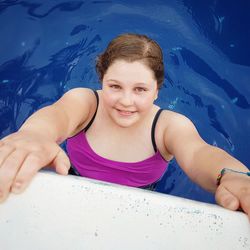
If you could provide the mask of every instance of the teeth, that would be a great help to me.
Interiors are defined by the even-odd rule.
[[[120,110],[118,109],[119,112],[123,114],[127,114],[128,115],[134,113],[133,111],[128,111]]]

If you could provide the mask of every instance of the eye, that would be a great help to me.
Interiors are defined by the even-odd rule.
[[[142,87],[136,87],[135,90],[136,92],[141,93],[147,91],[147,89]]]
[[[118,90],[122,88],[118,85],[116,84],[111,84],[110,87],[111,89]]]

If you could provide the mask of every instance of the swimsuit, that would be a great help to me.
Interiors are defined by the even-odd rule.
[[[72,137],[67,139],[67,150],[72,166],[70,173],[94,179],[130,186],[135,187],[139,187],[153,189],[158,181],[163,175],[167,168],[168,163],[161,155],[156,146],[155,139],[155,126],[162,110],[163,109],[159,109],[154,118],[152,125],[151,133],[152,143],[155,151],[154,155],[144,160],[137,162],[121,162],[107,159],[95,153],[89,144],[85,134],[94,120],[98,109],[99,99],[97,92],[94,90],[97,100],[97,107],[94,116],[86,127],[79,133]]]

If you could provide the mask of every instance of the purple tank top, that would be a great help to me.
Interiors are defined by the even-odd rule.
[[[72,137],[67,140],[67,150],[71,163],[81,176],[104,181],[135,187],[139,187],[146,186],[155,182],[159,180],[167,169],[168,163],[161,155],[159,151],[157,150],[154,137],[154,131],[157,120],[160,114],[161,110],[159,110],[156,116],[152,125],[152,142],[156,152],[154,155],[144,160],[137,162],[132,162],[132,163],[109,160],[96,154],[89,144],[86,137],[86,130],[89,128],[95,117],[95,115],[88,126],[82,131],[76,135]],[[98,101],[98,95],[97,97],[97,103]]]

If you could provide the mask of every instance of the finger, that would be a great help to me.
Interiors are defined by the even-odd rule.
[[[8,144],[4,144],[2,141],[2,144],[0,148],[0,168],[1,166],[5,160],[15,149],[16,148]]]
[[[31,181],[32,179],[39,170],[46,165],[44,161],[44,157],[41,154],[37,153],[33,153],[28,156],[27,156],[15,178],[11,187],[11,192],[18,194],[24,191]]]
[[[240,196],[239,194],[240,201],[240,205],[244,212],[248,215],[250,221],[250,188],[243,188],[241,189],[240,190]]]
[[[223,207],[224,207],[231,210],[237,210],[239,208],[240,204],[238,198],[234,196],[231,192],[227,190],[224,186],[220,185],[217,189],[216,191],[215,198],[217,203]]]
[[[0,194],[1,192],[0,202],[4,201],[7,197],[10,191],[10,188],[17,173],[20,167],[25,159],[27,152],[23,150],[19,150],[11,153],[6,160],[5,160],[0,169]]]
[[[52,164],[55,168],[56,172],[63,175],[67,175],[70,167],[70,162],[68,157],[65,152],[61,149],[60,150],[55,158],[52,163]]]

